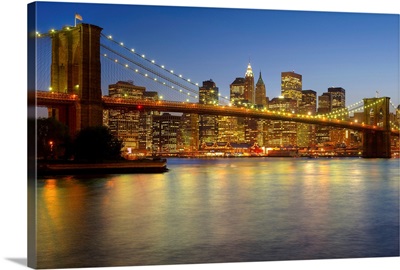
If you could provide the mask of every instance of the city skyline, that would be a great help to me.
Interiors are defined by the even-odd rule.
[[[84,21],[81,12],[74,15],[74,25],[63,25],[61,28],[51,27],[50,34],[52,41],[51,58],[52,60],[50,65],[49,61],[50,57],[45,57],[47,63],[40,65],[43,66],[51,66],[51,80],[47,84],[43,84],[36,89],[39,90],[48,88],[50,91],[61,92],[68,91],[68,93],[77,93],[79,97],[83,98],[88,97],[90,101],[97,102],[101,102],[101,95],[111,94],[109,86],[117,80],[119,82],[125,79],[122,76],[128,77],[128,82],[138,86],[145,86],[140,83],[136,83],[136,78],[133,74],[139,73],[146,78],[144,83],[149,82],[156,82],[166,86],[168,92],[172,92],[171,89],[174,90],[174,86],[170,86],[166,82],[150,76],[145,72],[152,72],[157,76],[164,77],[139,63],[132,61],[137,67],[137,69],[126,69],[130,66],[118,59],[109,57],[114,66],[115,64],[124,66],[124,71],[129,72],[128,75],[113,71],[102,71],[103,77],[100,72],[103,68],[105,62],[99,60],[100,55],[108,58],[108,53],[120,55],[118,53],[102,43],[103,42],[98,40],[102,37],[106,40],[112,40],[118,47],[122,47],[130,52],[133,51],[135,55],[143,61],[146,61],[152,65],[157,62],[155,65],[171,76],[182,77],[188,82],[197,82],[194,80],[188,79],[188,77],[161,62],[150,56],[144,54],[133,48],[122,41],[116,39],[114,35],[101,33],[103,29],[96,24],[89,24],[87,23],[77,24],[75,20]],[[236,130],[239,133],[228,135],[228,141],[233,140],[237,142],[243,142],[252,144],[256,143],[260,146],[278,146],[289,147],[297,146],[299,140],[302,141],[301,146],[306,147],[315,147],[315,141],[318,145],[329,142],[333,145],[338,144],[344,145],[347,138],[346,144],[358,147],[361,140],[357,139],[357,134],[354,135],[354,141],[347,135],[341,134],[333,141],[330,134],[325,134],[316,141],[310,135],[316,132],[306,129],[299,134],[295,134],[299,132],[296,124],[284,127],[279,123],[272,123],[272,126],[263,122],[256,123],[255,121],[244,122],[240,121],[229,123],[232,127],[228,129]],[[302,90],[308,87],[304,87],[302,74],[290,72],[281,72],[281,78],[280,93],[276,96],[293,99],[295,103],[291,104],[282,101],[277,101],[276,98],[272,98],[272,104],[276,103],[277,107],[281,111],[283,110],[292,113],[296,112],[300,103],[303,103],[303,95]],[[244,77],[236,77],[235,81],[230,86],[230,92],[231,102],[233,106],[237,105],[242,106],[252,105],[264,107],[263,102],[254,105],[254,74],[252,69],[250,60]],[[135,6],[122,6],[123,8],[128,9],[130,13],[140,10],[148,16],[150,10],[156,13],[158,10],[160,14],[170,16],[172,22],[176,22],[180,14],[192,13],[191,16],[194,17],[201,17],[203,11],[209,13],[218,12],[218,19],[224,16],[223,12],[228,12],[232,15],[238,14],[239,17],[243,15],[236,10],[232,9],[206,9],[169,7]],[[104,114],[104,109],[99,106],[91,108],[89,113],[90,119],[86,115],[86,110],[82,109],[82,114],[79,115],[78,118],[82,116],[82,125],[78,122],[67,122],[72,128],[77,127],[79,131],[80,126],[91,125],[95,123],[98,125],[102,124],[108,126],[107,121],[101,120],[101,115]],[[200,119],[199,126],[204,128],[199,135],[199,141],[214,142],[222,139],[215,136],[219,136],[219,127],[216,127],[215,120],[208,119]],[[329,113],[334,109],[341,109],[346,107],[345,100],[345,89],[341,87],[332,87],[327,88],[330,93],[331,89],[335,89],[335,94],[331,94],[332,98],[327,107]],[[238,42],[238,48],[247,47],[242,44],[248,45],[248,40],[245,33],[253,31],[248,27],[242,31],[238,31],[238,34],[231,39]],[[215,82],[211,79],[207,82],[212,82],[212,89],[208,89],[213,96],[212,99],[206,103],[218,104],[218,95],[227,96],[223,91],[220,92]],[[178,83],[176,84],[180,86],[175,90],[184,93],[186,98],[188,95],[193,100],[186,99],[187,102],[195,102],[199,101],[201,103],[207,100],[207,96],[200,97],[196,96],[192,96],[189,92],[185,93],[180,87],[185,88]],[[298,13],[288,12],[277,11],[269,12],[261,11],[263,16],[277,15],[286,16],[292,15],[298,16]],[[300,33],[298,26],[290,26],[286,24],[282,28],[287,28],[291,30],[290,39]],[[379,111],[389,117],[389,110],[387,106],[389,105],[389,98],[387,98],[384,105],[387,109],[379,108],[374,108],[373,112]],[[375,122],[375,116],[372,123],[387,128],[389,125],[389,118],[378,118],[385,119],[382,123]],[[174,101],[181,101],[178,97],[170,96],[166,98],[161,96],[168,93],[163,92],[159,99]],[[50,72],[38,68],[38,81],[42,80],[41,76],[45,76]],[[153,148],[146,136],[145,144],[142,145],[146,151]],[[45,10],[45,12],[49,12],[41,2],[35,5],[36,10]],[[127,128],[127,133],[133,133],[127,137],[133,137],[138,127]],[[209,57],[205,60],[211,67],[218,55],[214,57]],[[289,140],[283,139],[283,132],[290,132],[293,136]],[[316,107],[317,99],[315,94],[313,105],[310,103],[315,108],[308,112],[309,116],[312,114],[312,111],[316,112]],[[42,33],[47,33],[39,30],[38,25],[35,30],[38,37],[42,36]],[[136,149],[141,139],[137,138],[133,144],[133,149]],[[97,7],[101,10],[108,5],[91,5],[92,8]],[[124,15],[119,4],[116,10],[119,15]],[[185,111],[174,111],[176,109],[167,107],[163,108],[166,112],[170,109],[175,112],[187,112]],[[199,143],[189,144],[190,149],[197,148]],[[195,70],[195,67],[191,68],[192,62],[186,62],[188,69]],[[113,131],[118,134],[122,128],[118,123],[118,128]],[[201,52],[205,48],[202,42],[198,48]],[[38,50],[47,47],[38,43]],[[365,106],[368,106],[369,99],[365,99],[363,95]],[[61,113],[65,109],[60,109],[60,120],[65,113]],[[391,152],[389,143],[386,148],[387,153]],[[80,78],[73,75],[80,70]],[[86,67],[86,63],[90,63],[90,69],[79,67]],[[157,22],[154,18],[147,21],[152,23]],[[220,53],[221,57],[229,55],[229,53]],[[47,104],[38,102],[37,106],[42,106]],[[63,37],[71,35],[72,39],[66,39]],[[146,88],[154,91],[155,89],[146,85]],[[205,41],[214,41],[212,36]],[[298,43],[293,40],[295,50]],[[256,41],[262,45],[262,38]],[[236,31],[240,28],[237,26],[232,28]],[[286,54],[293,56],[292,50]],[[132,119],[133,123],[138,123],[137,119]],[[101,52],[102,47],[109,51]],[[325,25],[322,30],[327,31],[328,29]],[[159,37],[154,41],[163,41]],[[263,95],[269,97],[263,89]],[[190,113],[193,113],[193,107],[190,107]],[[195,83],[193,87],[199,86],[199,83]],[[233,84],[237,84],[235,89],[232,88]],[[53,115],[56,116],[57,112],[53,110]],[[57,29],[62,29],[63,31],[58,33]],[[182,58],[176,57],[172,59],[177,60]],[[195,63],[196,68],[200,62],[200,61]],[[131,94],[125,93],[124,95],[128,97]],[[140,72],[140,69],[147,70],[144,72]],[[207,81],[203,81],[203,88],[204,86]],[[226,137],[227,134],[222,134],[222,137]],[[218,48],[212,47],[216,52]],[[314,58],[309,55],[307,57],[311,59]],[[127,56],[123,58],[130,61]],[[172,82],[167,77],[165,80]],[[110,117],[115,114],[110,112]],[[138,35],[139,39],[144,35]],[[238,80],[243,80],[243,82],[236,82]],[[245,10],[246,14],[250,10]],[[142,22],[146,26],[143,18]],[[172,35],[177,32],[172,31]],[[42,59],[38,55],[37,59]],[[86,79],[91,77],[91,81]],[[108,88],[104,89],[108,83]],[[366,118],[366,122],[371,122]],[[182,145],[183,149],[187,145]],[[336,49],[337,44],[333,45]],[[190,24],[197,21],[191,21]],[[76,47],[77,51],[72,49]],[[200,14],[195,16],[194,13]],[[308,90],[316,93],[316,91]],[[364,121],[360,122],[364,125]],[[86,38],[89,38],[88,43]],[[69,121],[67,116],[66,121]],[[226,126],[221,129],[226,129]],[[305,137],[300,139],[300,136]],[[66,34],[70,32],[72,34]],[[149,45],[154,43],[148,43]],[[375,91],[378,95],[378,91]]]
[[[38,31],[42,33],[68,25],[74,25],[74,13],[81,15],[84,23],[94,24],[104,28],[103,33],[143,54],[199,83],[211,79],[215,82],[222,96],[229,96],[229,85],[238,77],[244,77],[247,65],[250,61],[256,78],[261,71],[266,88],[266,95],[271,99],[281,95],[281,72],[294,71],[303,76],[303,90],[310,89],[322,94],[330,87],[343,87],[346,91],[347,100],[346,105],[352,104],[364,97],[374,97],[378,91],[379,96],[389,96],[394,104],[398,104],[398,74],[398,17],[394,15],[321,12],[289,11],[218,8],[169,7],[153,6],[58,3],[40,3],[38,10]],[[129,31],[137,32],[130,36]],[[54,11],[62,9],[62,13]],[[171,27],[171,31],[164,30]],[[103,94],[107,94],[103,88]]]

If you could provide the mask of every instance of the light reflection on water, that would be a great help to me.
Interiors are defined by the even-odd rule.
[[[345,258],[393,256],[399,256],[399,164],[397,160],[337,159],[284,159],[251,158],[247,159],[168,159],[169,172],[162,174],[110,175],[90,177],[64,177],[38,180],[38,264],[40,268],[107,266],[252,261],[331,258]]]

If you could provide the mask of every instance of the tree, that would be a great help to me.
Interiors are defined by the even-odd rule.
[[[94,127],[88,127],[83,129],[78,132],[75,138],[74,142],[74,146],[75,160],[81,161],[100,162],[106,160],[110,160],[121,159],[121,150],[123,146],[123,142],[113,135],[110,130],[106,127],[102,126],[98,126]]]
[[[37,156],[40,158],[49,159],[68,158],[71,153],[71,138],[69,134],[69,130],[67,126],[54,118],[37,118],[37,130],[36,128],[37,135]]]

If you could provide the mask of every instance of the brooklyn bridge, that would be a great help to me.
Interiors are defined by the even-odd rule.
[[[391,158],[391,138],[400,136],[398,124],[390,119],[390,108],[395,106],[390,102],[390,97],[376,97],[364,98],[358,102],[334,113],[319,114],[313,115],[295,112],[272,110],[264,107],[250,106],[235,106],[230,103],[229,97],[219,96],[219,104],[203,104],[199,102],[199,85],[184,77],[127,47],[121,42],[115,41],[111,36],[107,36],[102,33],[102,28],[94,25],[81,23],[73,27],[66,27],[61,30],[53,30],[45,34],[36,33],[36,37],[28,39],[34,51],[42,51],[40,39],[51,39],[51,48],[46,49],[52,53],[48,56],[49,68],[45,73],[50,86],[46,90],[37,80],[29,84],[28,91],[28,104],[31,106],[53,108],[57,111],[57,118],[68,126],[72,135],[84,127],[103,125],[103,110],[120,109],[135,111],[151,111],[185,113],[204,115],[228,116],[293,122],[354,130],[362,133],[363,157],[368,158]],[[152,83],[164,91],[157,99],[114,97],[102,94],[102,82],[113,70],[105,72],[102,65],[102,61],[107,61],[125,72],[130,72]],[[363,112],[363,121],[352,121],[347,117],[341,117],[355,112]],[[40,80],[43,72],[37,68],[40,64],[38,59],[35,76]],[[116,45],[120,50],[114,49]]]

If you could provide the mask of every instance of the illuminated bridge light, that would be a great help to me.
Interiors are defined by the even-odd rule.
[[[129,65],[127,64],[125,64],[125,67],[129,67]]]
[[[145,56],[146,55],[142,54],[142,58],[145,58]]]
[[[109,34],[108,39],[112,39],[112,36],[110,35]]]
[[[131,51],[132,52],[136,51],[132,48]]]
[[[123,46],[124,44],[125,43],[121,42],[120,45]]]
[[[165,66],[163,65],[161,65],[161,68],[165,68]]]
[[[155,60],[151,60],[151,61],[154,65],[155,61]]]

